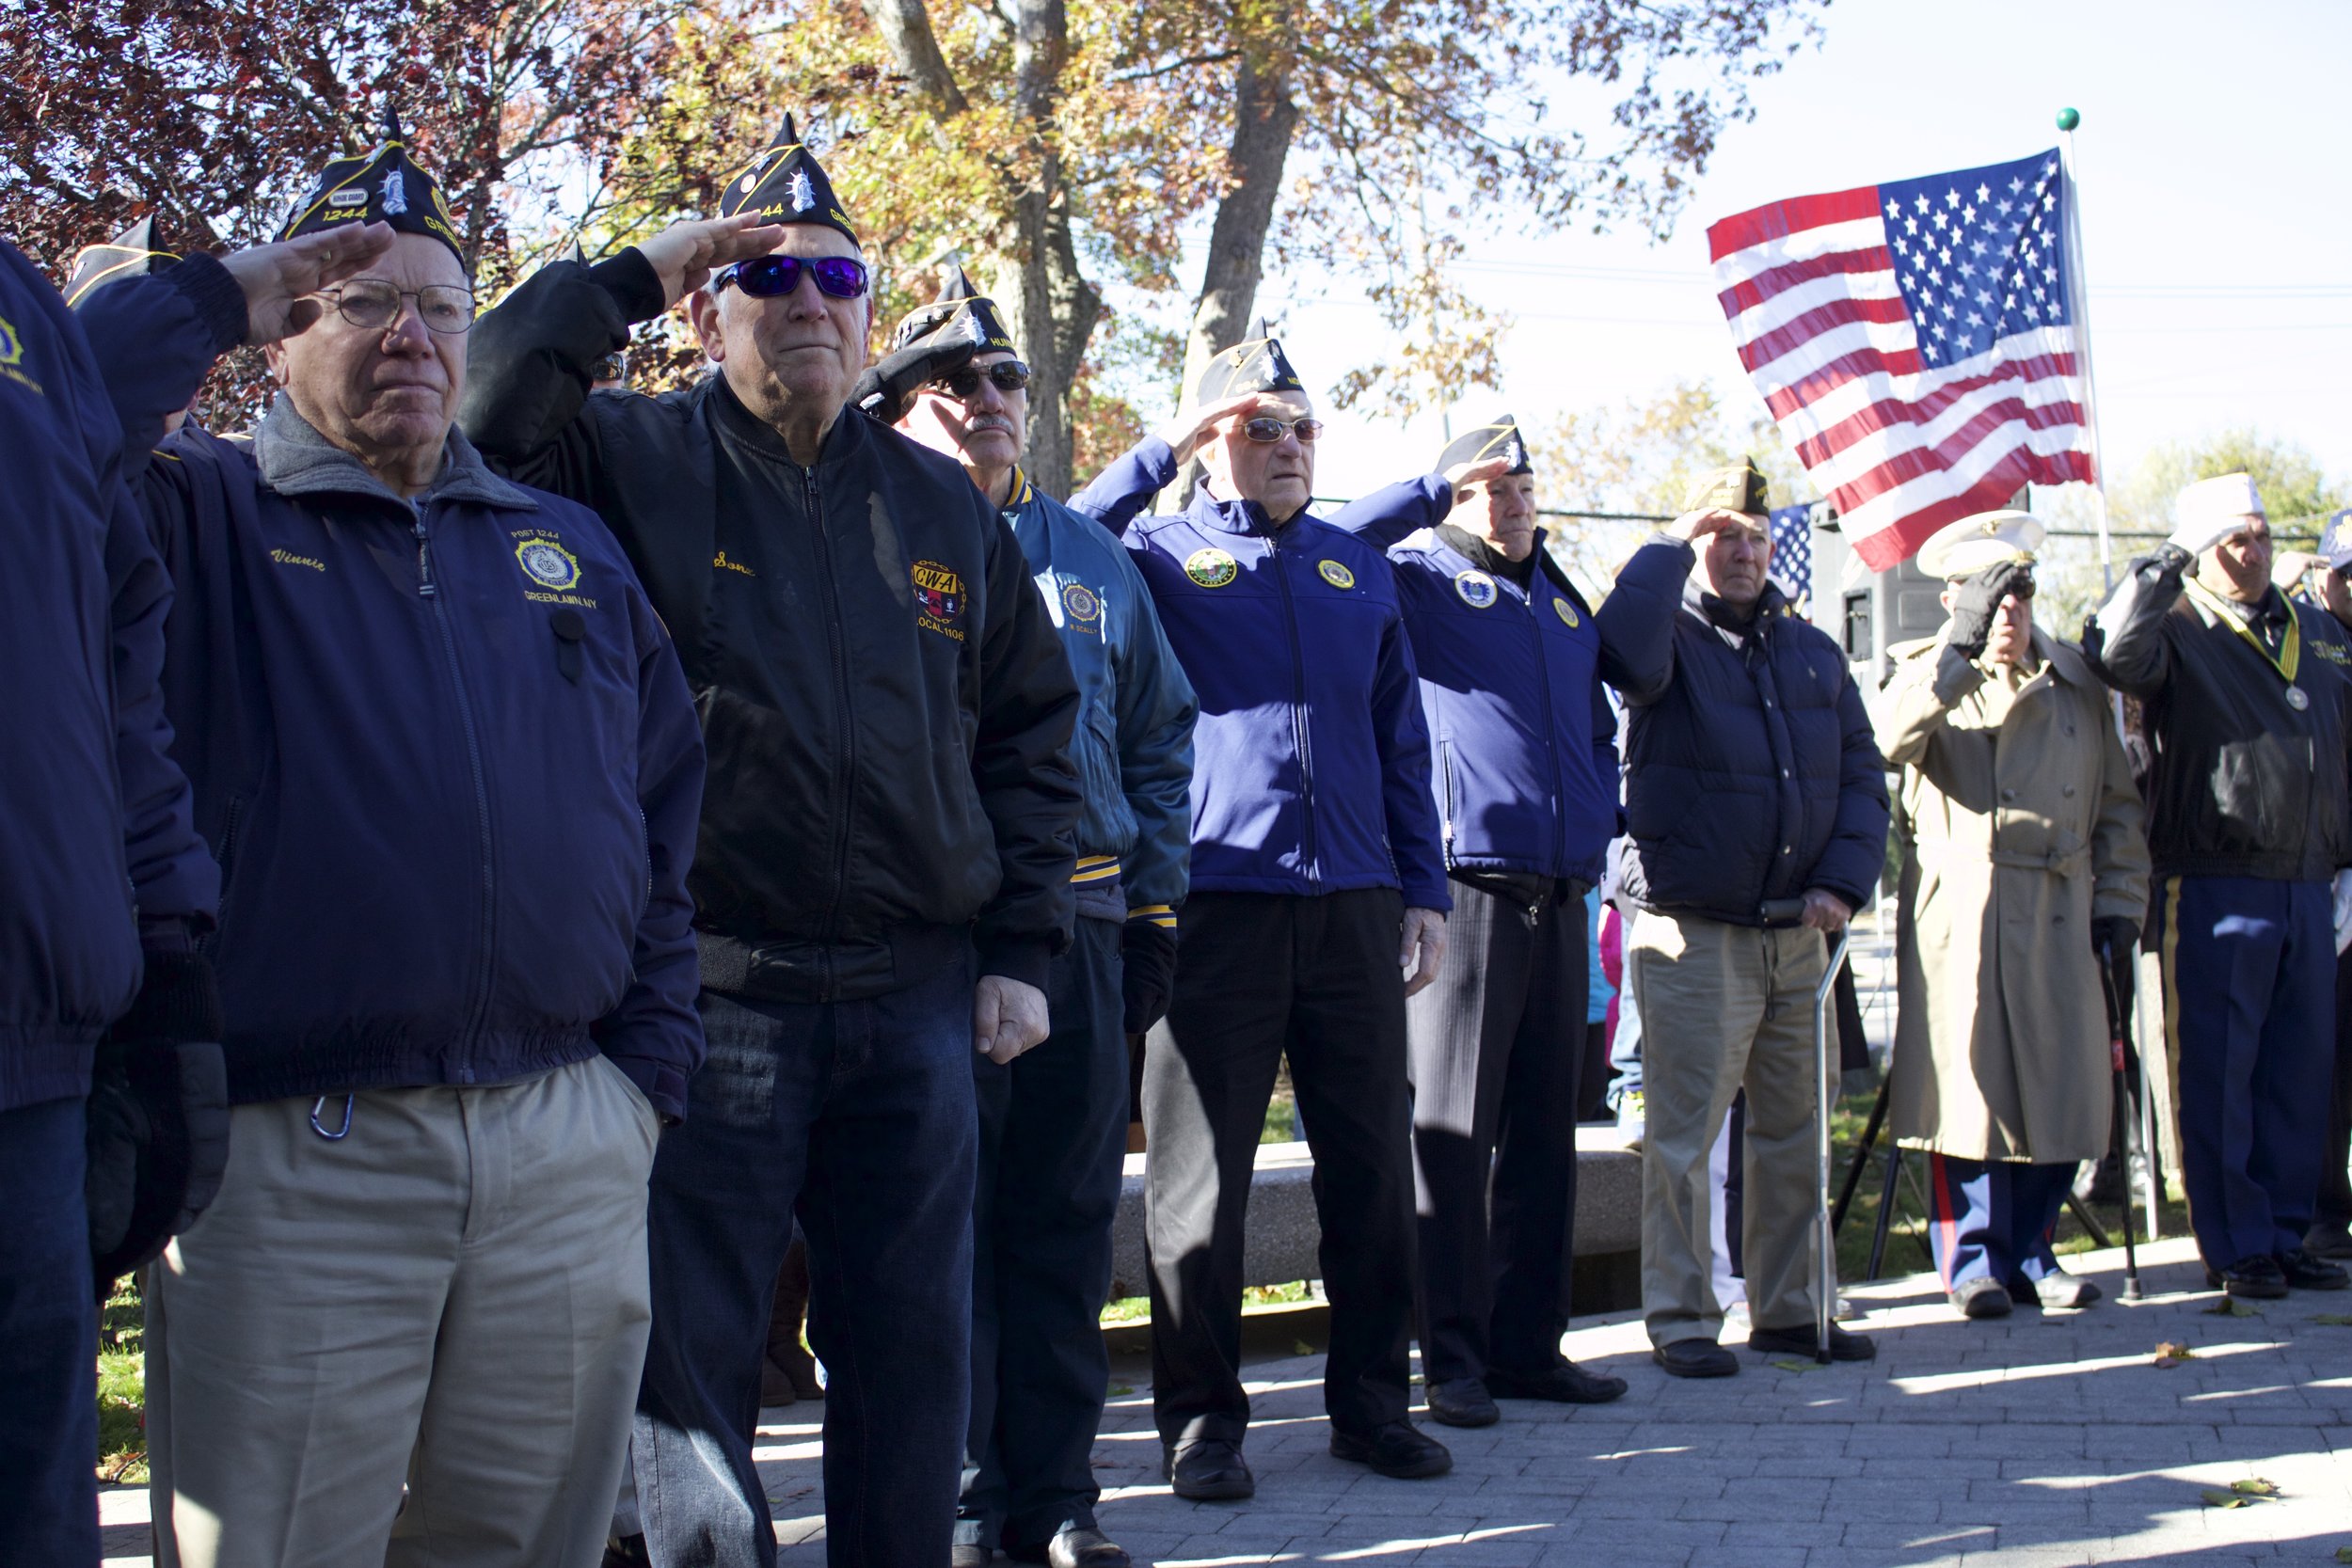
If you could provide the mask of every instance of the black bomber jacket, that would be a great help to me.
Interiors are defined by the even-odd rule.
[[[2275,623],[2282,606],[2290,632],[2277,651],[2257,642],[2234,609],[2183,580],[2194,558],[2169,543],[2137,561],[2086,628],[2085,651],[2107,684],[2143,701],[2153,760],[2148,778],[2148,834],[2154,874],[2323,881],[2352,862],[2352,638],[2326,610],[2280,598],[2274,587],[2261,608]]]
[[[916,981],[970,932],[982,971],[1043,986],[1048,958],[1067,945],[1073,921],[1073,836],[1082,800],[1068,749],[1080,701],[1066,657],[1013,535],[956,464],[850,410],[834,420],[814,467],[803,467],[717,375],[661,396],[590,391],[590,368],[664,306],[653,268],[632,248],[595,267],[561,261],[541,270],[477,323],[461,422],[475,444],[502,472],[596,507],[620,540],[676,643],[701,714],[709,768],[691,878],[705,985],[724,992],[783,1002],[881,995]]]

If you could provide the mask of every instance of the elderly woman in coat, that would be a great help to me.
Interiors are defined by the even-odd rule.
[[[1888,765],[1902,768],[1899,1017],[1890,1091],[1896,1136],[1930,1155],[1935,1261],[1954,1307],[1969,1318],[2005,1317],[2016,1304],[2080,1307],[2098,1298],[2097,1287],[2059,1270],[2048,1242],[2077,1164],[2106,1151],[2112,1098],[2107,1030],[2096,954],[2106,942],[2126,951],[2145,915],[2149,866],[2141,808],[2102,685],[2074,648],[2031,625],[2032,565],[2043,527],[2024,512],[1998,512],[1962,520],[1933,534],[1920,551],[1921,569],[1946,579],[1950,620],[1939,637],[1895,650],[1896,671],[1874,708],[1876,730]]]

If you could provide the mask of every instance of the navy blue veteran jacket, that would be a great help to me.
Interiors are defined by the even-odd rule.
[[[1453,507],[1453,485],[1435,475],[1385,487],[1341,509],[1331,522],[1387,550],[1396,571],[1435,753],[1435,782],[1448,869],[1599,882],[1607,845],[1619,830],[1616,720],[1602,685],[1600,636],[1590,608],[1545,552],[1541,530],[1529,562],[1514,565],[1446,520]]]
[[[165,687],[202,831],[223,868],[222,917],[214,957],[224,997],[230,1097],[238,1102],[404,1085],[501,1083],[604,1053],[669,1117],[683,1116],[686,1082],[702,1056],[686,878],[704,769],[692,708],[673,648],[614,540],[586,509],[497,478],[454,431],[442,475],[412,504],[309,427],[281,396],[249,442],[183,429],[143,462],[143,504],[175,585]],[[135,440],[188,399],[196,382],[151,372],[156,344],[177,364],[201,363],[245,335],[242,294],[208,295],[218,264],[195,257],[162,275],[109,284],[81,307]]]
[[[1696,557],[1690,544],[1660,534],[1637,550],[1597,613],[1603,643],[1623,673],[1620,688],[1629,708],[1626,791],[1629,839],[1619,869],[1624,890],[1642,909],[1753,926],[1765,924],[1761,906],[1820,887],[1857,910],[1867,903],[1883,869],[1890,817],[1884,767],[1864,703],[1836,641],[1793,614],[1777,589],[1768,585],[1746,631],[1727,633],[1709,613],[1714,602],[1687,581]]]
[[[186,948],[192,927],[209,927],[216,897],[217,875],[191,824],[188,784],[167,755],[170,737],[158,686],[170,587],[121,479],[119,427],[81,328],[54,288],[15,248],[0,241],[0,453],[5,453],[6,497],[0,507],[0,1111],[87,1094],[94,1041],[131,1003],[142,979],[141,946]]]
[[[1101,918],[1139,920],[1172,927],[1186,892],[1194,691],[1168,641],[1140,574],[1126,551],[1095,524],[1042,493],[1016,471],[1012,502],[1002,514],[1013,530],[1073,668],[1083,708],[1070,748],[1084,795],[1073,882],[1079,912]]]
[[[1121,534],[1156,603],[1167,633],[1200,697],[1192,812],[1192,885],[1196,890],[1313,895],[1376,887],[1400,887],[1406,907],[1451,910],[1431,794],[1429,749],[1396,575],[1384,556],[1354,536],[1303,513],[1277,528],[1255,503],[1218,500],[1200,488],[1185,514],[1132,521],[1148,499],[1176,477],[1170,449],[1152,437],[1124,455],[1071,504]]]
[[[627,341],[628,324],[663,313],[662,287],[634,247],[592,268],[561,261],[537,272],[476,325],[463,423],[489,458],[515,476],[593,505],[616,532],[674,633],[701,710],[710,766],[693,876],[704,983],[718,991],[787,1003],[859,999],[901,989],[977,943],[980,970],[1043,988],[1051,957],[1068,945],[1073,913],[1072,835],[1082,803],[1067,751],[1080,705],[1068,662],[1012,533],[956,463],[851,410],[834,421],[813,467],[797,464],[779,434],[743,406],[721,374],[659,397],[589,390],[593,365]]]

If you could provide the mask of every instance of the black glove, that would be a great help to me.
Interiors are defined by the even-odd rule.
[[[1981,657],[1988,643],[1991,630],[2002,601],[2025,569],[2015,562],[2000,562],[1962,581],[1954,593],[1947,646],[1971,659]]]
[[[984,341],[972,317],[962,318],[974,325],[970,332],[958,331],[951,341],[942,341],[935,332],[888,356],[864,372],[851,393],[850,404],[882,422],[894,424],[904,416],[913,395],[923,387],[966,367]]]
[[[2094,952],[2111,953],[2118,960],[2128,962],[2140,938],[2141,930],[2139,923],[2127,917],[2111,915],[2096,917],[2090,923]]]
[[[141,990],[98,1048],[87,1114],[86,1193],[95,1279],[102,1300],[115,1279],[147,1263],[204,1211],[218,1191],[228,1154],[229,1122],[220,1003],[210,961],[192,953],[149,952]]]
[[[1130,1035],[1144,1034],[1167,1013],[1172,995],[1178,943],[1176,931],[1141,919],[1127,923],[1122,939],[1122,974],[1123,1031]]]

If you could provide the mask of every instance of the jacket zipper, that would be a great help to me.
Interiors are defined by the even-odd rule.
[[[219,847],[215,856],[219,874],[219,891],[214,926],[196,944],[196,951],[208,958],[215,956],[229,912],[229,896],[238,842],[247,803],[245,797],[232,795],[228,801]]]
[[[1279,531],[1268,535],[1269,549],[1282,598],[1294,673],[1293,729],[1301,774],[1302,812],[1302,844],[1310,885],[1320,887],[1320,862],[1315,832],[1315,804],[1311,740],[1307,718],[1307,697],[1302,650],[1299,639],[1295,595],[1288,578]]]
[[[1442,831],[1448,866],[1453,867],[1453,842],[1454,837],[1456,800],[1453,765],[1453,748],[1450,739],[1439,742],[1440,769],[1443,786],[1444,813]]]
[[[1537,612],[1542,596],[1543,574],[1538,561],[1528,597],[1529,623],[1534,638],[1543,697],[1542,709],[1553,777],[1552,816],[1553,838],[1549,862],[1555,864],[1565,857],[1565,780],[1560,753],[1560,726],[1555,722],[1552,687],[1549,678],[1547,635]]]
[[[641,826],[641,856],[644,870],[644,886],[637,920],[641,926],[649,908],[654,889],[653,868],[651,861],[649,822],[641,803],[638,809]]]
[[[828,641],[834,673],[836,721],[840,737],[840,764],[834,781],[832,884],[825,924],[819,996],[831,1001],[834,985],[833,945],[837,939],[841,906],[845,895],[850,840],[850,787],[857,768],[854,718],[837,578],[829,537],[822,516],[820,493],[815,467],[803,469],[803,491],[809,524],[814,533],[825,592]]]
[[[475,999],[464,1037],[469,1045],[475,1040],[487,1011],[496,960],[494,842],[482,749],[458,653],[453,626],[433,577],[428,527],[420,509],[412,528],[418,545],[419,595],[430,605],[448,663],[469,759],[479,826],[483,941]],[[457,1083],[473,1083],[470,1062],[461,1062],[453,1075]]]

